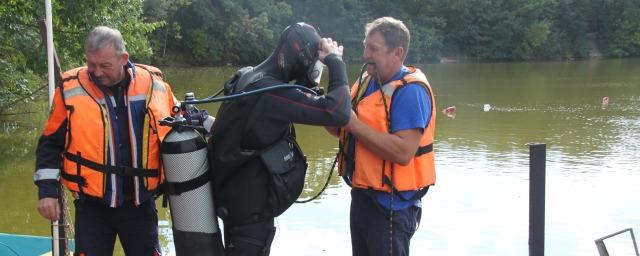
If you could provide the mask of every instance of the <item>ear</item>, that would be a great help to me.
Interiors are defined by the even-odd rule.
[[[122,66],[126,65],[129,60],[129,56],[128,52],[124,52],[121,54],[120,61]]]
[[[396,58],[398,60],[403,61],[404,52],[405,52],[403,47],[396,47],[394,51],[394,58]]]

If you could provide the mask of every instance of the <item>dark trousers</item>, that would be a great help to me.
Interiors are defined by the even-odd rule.
[[[275,233],[276,229],[274,225],[274,218],[269,218],[269,219],[254,223],[234,226],[227,226],[227,222],[224,227],[225,251],[225,256],[268,256],[270,253],[270,249]]]
[[[351,195],[352,197],[350,209],[350,226],[352,246],[352,254],[355,256],[361,256],[390,255],[390,246],[394,256],[402,256],[409,255],[410,240],[417,228],[421,215],[421,208],[416,206],[411,206],[401,210],[397,210],[393,212],[392,226],[390,223],[390,211],[379,205],[377,201],[364,191],[352,189]]]
[[[89,256],[102,255],[109,256],[113,255],[115,240],[117,235],[126,255],[160,255],[158,235],[158,219],[154,201],[150,199],[137,207],[130,203],[125,203],[122,207],[112,208],[100,202],[75,200],[74,203],[76,208],[75,217],[75,255],[85,255]]]

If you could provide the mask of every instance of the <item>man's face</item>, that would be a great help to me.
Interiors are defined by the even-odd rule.
[[[118,83],[124,79],[124,71],[123,66],[128,62],[128,54],[125,52],[117,56],[113,45],[109,44],[98,51],[92,53],[85,51],[86,62],[89,72],[98,80],[95,82],[105,86],[112,86]]]
[[[402,51],[400,47],[393,49],[391,49],[387,46],[383,37],[379,32],[374,32],[365,37],[364,43],[364,49],[363,56],[364,60],[367,64],[367,73],[378,76],[384,80],[390,79],[392,76],[402,64]]]

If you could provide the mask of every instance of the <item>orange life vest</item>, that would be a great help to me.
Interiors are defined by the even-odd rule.
[[[63,157],[62,182],[70,190],[103,199],[112,207],[118,206],[119,189],[115,186],[119,186],[124,176],[133,176],[135,200],[136,205],[151,197],[163,178],[159,148],[161,141],[171,128],[159,125],[159,120],[169,115],[175,99],[168,84],[164,83],[161,71],[154,67],[137,64],[134,73],[132,68],[127,69],[131,78],[126,95],[126,106],[128,111],[132,166],[128,167],[116,166],[115,152],[118,145],[114,145],[112,118],[106,101],[114,102],[113,97],[107,95],[91,80],[87,67],[77,68],[64,73],[61,95],[66,109],[67,128],[66,149]],[[45,127],[45,134],[52,132]],[[51,117],[61,119],[65,117]]]
[[[346,175],[346,159],[352,159],[355,165],[351,179],[352,186],[357,188],[391,192],[391,176],[393,170],[393,186],[396,191],[414,191],[435,184],[435,167],[433,147],[435,128],[436,115],[435,100],[433,92],[426,77],[419,69],[409,66],[409,73],[399,80],[392,81],[382,86],[382,88],[362,98],[355,106],[358,119],[377,131],[391,133],[390,126],[390,119],[386,114],[391,112],[391,107],[395,90],[408,84],[418,83],[428,90],[431,100],[431,117],[421,137],[418,150],[412,160],[406,165],[397,164],[380,158],[356,139],[354,156],[346,156],[346,135],[345,130],[341,129],[341,144],[342,152],[339,163],[341,175]],[[353,86],[351,92],[352,100],[358,96],[360,84],[356,82]],[[362,80],[363,85],[368,86],[371,77],[365,74]]]

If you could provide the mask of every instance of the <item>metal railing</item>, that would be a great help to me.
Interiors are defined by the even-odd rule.
[[[632,228],[628,228],[614,233],[595,240],[596,245],[600,256],[609,256],[609,253],[605,245],[604,240],[620,234],[624,233],[628,231],[630,233],[633,244],[635,250],[635,254],[636,256],[640,256],[633,231]]]

